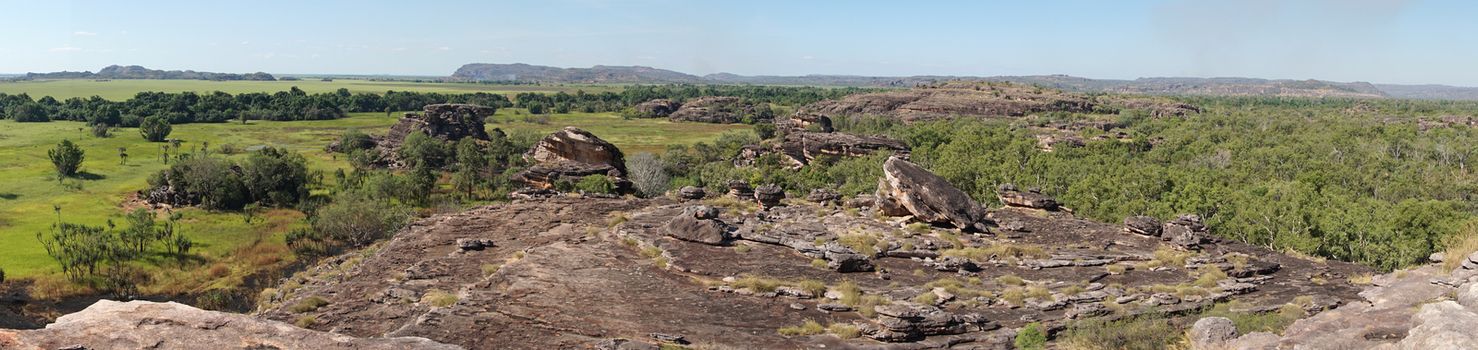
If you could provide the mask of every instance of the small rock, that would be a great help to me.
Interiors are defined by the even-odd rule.
[[[678,190],[677,194],[679,198],[686,200],[698,200],[703,199],[706,195],[706,191],[702,188],[691,186],[684,186]]]
[[[953,300],[956,298],[956,295],[947,291],[945,288],[935,288],[931,291],[936,297],[936,304],[943,304]]]
[[[801,310],[805,310],[806,306],[800,303],[792,303],[788,305],[791,309],[799,311]]]
[[[835,203],[841,199],[841,195],[837,191],[829,189],[819,188],[812,190],[807,196],[805,200],[816,203]]]
[[[848,305],[836,303],[825,303],[817,305],[817,309],[834,312],[847,312],[855,310]]]
[[[760,204],[762,208],[767,209],[780,205],[781,201],[785,198],[785,192],[779,186],[772,184],[769,185],[761,186],[754,191],[754,199]]]
[[[1128,232],[1148,236],[1160,236],[1162,227],[1158,219],[1148,216],[1132,216],[1124,219],[1125,230]]]
[[[490,247],[494,247],[494,241],[491,239],[457,239],[456,243],[461,251],[480,251]]]
[[[1199,349],[1208,349],[1219,348],[1237,336],[1235,323],[1229,319],[1222,317],[1207,317],[1199,320],[1195,323],[1189,332],[1189,337],[1192,344],[1192,348]]]
[[[1441,263],[1445,261],[1445,252],[1435,252],[1428,256],[1428,261],[1434,263]]]
[[[861,254],[837,253],[827,254],[828,267],[838,272],[862,272],[873,271],[875,268],[869,257]]]
[[[828,290],[823,294],[823,295],[826,299],[837,300],[844,296],[841,292],[833,290]]]
[[[713,207],[705,206],[698,206],[690,207],[684,210],[697,219],[715,219],[719,217],[719,210]]]
[[[862,194],[844,202],[844,206],[848,208],[854,208],[856,209],[872,207],[876,204],[876,197],[872,195]]]
[[[728,195],[743,198],[754,198],[754,192],[749,183],[741,180],[730,180],[727,185],[729,189]]]
[[[649,336],[659,341],[672,343],[677,344],[688,344],[683,335],[678,335],[662,333],[650,333]]]

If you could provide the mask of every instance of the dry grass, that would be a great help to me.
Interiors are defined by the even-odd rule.
[[[454,294],[445,291],[433,289],[429,291],[422,297],[421,302],[427,304],[437,307],[447,307],[452,305],[459,301],[459,297]]]
[[[866,233],[853,233],[839,236],[837,240],[838,244],[845,246],[861,254],[869,256],[873,256],[877,254],[879,244],[886,244],[885,242],[881,242],[877,237],[872,234]]]
[[[484,277],[490,276],[494,274],[500,270],[501,266],[494,264],[484,264],[480,266],[480,268],[482,273]]]
[[[1195,286],[1203,288],[1212,288],[1216,287],[1219,281],[1228,278],[1228,275],[1220,269],[1214,265],[1208,264],[1200,267],[1197,272],[1199,277],[1192,283]]]
[[[783,327],[778,330],[779,334],[787,336],[797,336],[823,334],[828,329],[813,319],[808,319],[801,325],[797,326]]]
[[[995,282],[1002,285],[1015,286],[1021,286],[1025,284],[1025,281],[1020,277],[1013,275],[1005,275],[995,278]]]
[[[940,255],[959,257],[982,261],[986,261],[993,258],[1000,259],[1015,259],[1030,258],[1037,259],[1049,257],[1041,246],[1026,244],[995,243],[985,247],[977,247],[950,249],[942,251]]]
[[[317,323],[316,317],[311,315],[306,315],[297,318],[293,324],[301,328],[309,328]]]
[[[301,313],[312,312],[330,304],[328,301],[320,297],[315,296],[307,298],[300,301],[289,309],[295,313]]]
[[[1185,261],[1193,254],[1181,251],[1171,248],[1163,247],[1153,252],[1153,259],[1147,264],[1151,267],[1162,267],[1181,268],[1185,266]]]
[[[1444,252],[1445,259],[1442,264],[1444,268],[1450,271],[1458,268],[1466,257],[1478,250],[1478,222],[1466,224],[1452,239],[1447,242]]]
[[[1355,285],[1371,285],[1373,282],[1373,275],[1369,273],[1365,273],[1354,276],[1348,277],[1348,282]]]
[[[842,323],[833,323],[827,327],[827,332],[843,339],[852,339],[860,336],[860,330],[854,325]]]

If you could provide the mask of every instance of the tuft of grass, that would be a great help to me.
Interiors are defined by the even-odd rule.
[[[1106,271],[1111,274],[1116,275],[1121,275],[1127,272],[1128,266],[1121,264],[1111,264],[1106,266]]]
[[[733,283],[729,284],[736,288],[747,288],[758,293],[766,293],[775,291],[777,287],[781,286],[783,283],[778,280],[749,275],[736,279]]]
[[[1228,278],[1228,275],[1219,268],[1212,264],[1208,264],[1200,267],[1197,272],[1199,277],[1191,284],[1197,287],[1204,288],[1212,288],[1216,287],[1219,281]]]
[[[1025,296],[1029,298],[1034,298],[1042,300],[1051,301],[1055,301],[1055,299],[1052,295],[1051,291],[1047,288],[1043,286],[1037,286],[1033,285],[1026,288],[1025,292]]]
[[[823,282],[815,280],[804,280],[796,283],[795,287],[806,291],[818,297],[824,294],[827,290],[827,286]]]
[[[1177,268],[1181,268],[1185,266],[1185,261],[1193,254],[1167,247],[1163,247],[1153,252],[1153,258],[1150,262],[1150,266],[1155,266]]]
[[[829,269],[828,262],[823,259],[817,258],[811,260],[811,266],[815,268],[822,269]]]
[[[1023,305],[1026,297],[1024,288],[1018,287],[1013,287],[1007,289],[1000,294],[1000,299],[1014,305],[1018,306]]]
[[[802,325],[796,326],[784,327],[777,330],[780,335],[791,336],[798,336],[822,334],[827,331],[826,327],[822,325],[818,322],[812,319],[807,319]]]
[[[660,256],[664,253],[662,249],[654,246],[644,247],[640,252],[642,256],[649,258],[655,258]]]
[[[316,317],[311,315],[306,315],[297,318],[293,324],[301,328],[309,328],[317,323]]]
[[[306,298],[293,305],[289,310],[295,313],[301,313],[312,312],[330,304],[328,301],[320,297],[315,296]]]
[[[947,249],[942,251],[941,255],[967,258],[980,261],[988,260],[993,257],[1000,259],[1045,258],[1049,256],[1042,247],[1037,245],[1025,244],[996,243],[986,247],[976,247]]]
[[[444,291],[434,289],[429,291],[422,297],[421,302],[437,307],[447,307],[452,305],[459,301],[459,297],[454,294]]]
[[[849,339],[858,338],[861,334],[861,333],[858,327],[854,325],[842,323],[833,323],[827,327],[827,332],[843,339]]]
[[[1354,276],[1348,277],[1348,282],[1355,285],[1371,285],[1373,282],[1373,275],[1369,273],[1365,273]]]
[[[877,246],[880,242],[878,238],[873,235],[865,233],[855,233],[853,234],[847,234],[839,236],[837,240],[838,244],[845,246],[861,254],[869,256],[875,256],[878,251]]]
[[[621,211],[614,211],[608,214],[608,222],[607,220],[608,227],[614,227],[630,220],[629,216],[625,212]]]
[[[999,284],[1010,286],[1021,286],[1025,284],[1025,281],[1021,277],[1014,275],[1005,275],[995,278],[995,282]]]
[[[1224,317],[1230,319],[1235,324],[1239,334],[1244,334],[1252,332],[1262,332],[1281,333],[1288,326],[1302,316],[1304,310],[1296,307],[1297,313],[1272,312],[1262,313],[1234,312],[1229,311],[1240,302],[1232,302],[1230,303],[1219,303],[1202,312],[1198,318],[1211,317]]]
[[[912,300],[913,302],[926,305],[934,305],[938,300],[938,296],[931,291],[926,291],[915,296]]]
[[[501,266],[494,264],[484,264],[480,266],[480,268],[482,273],[484,277],[490,276],[494,274],[500,270]]]
[[[738,253],[745,253],[749,252],[752,248],[752,247],[746,244],[741,243],[734,245],[734,250]]]

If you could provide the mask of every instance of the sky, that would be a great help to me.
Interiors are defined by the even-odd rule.
[[[383,1],[124,1],[0,1],[0,73],[96,70],[111,64],[136,64],[151,68],[227,72],[421,75],[446,76],[465,63],[524,63],[555,66],[641,65],[697,74],[725,72],[748,75],[845,74],[887,76],[918,75],[966,75],[975,76],[1061,74],[1104,79],[1131,79],[1141,77],[1242,77],[1478,86],[1478,0],[1251,0],[1217,1],[1128,0],[938,1],[701,1],[697,0]]]

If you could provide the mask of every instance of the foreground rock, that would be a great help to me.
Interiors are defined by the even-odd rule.
[[[16,331],[0,329],[0,349],[191,349],[214,348],[269,349],[463,349],[459,346],[443,344],[419,337],[361,338],[304,329],[280,322],[261,320],[245,315],[201,310],[182,304],[139,301],[121,302],[102,300],[82,311],[63,316],[44,329]]]
[[[912,163],[897,157],[891,157],[884,164],[884,179],[880,180],[876,195],[880,212],[885,215],[896,216],[905,213],[920,221],[953,227],[969,231],[986,231],[984,210],[970,197],[942,178]]]
[[[620,192],[629,191],[631,183],[624,178],[626,172],[623,154],[616,146],[584,130],[573,127],[566,127],[538,141],[523,157],[533,165],[527,169],[516,174],[512,178],[536,188],[547,189],[555,188],[557,183],[561,181],[577,182],[583,177],[593,175],[602,175],[611,177],[615,182]]]

